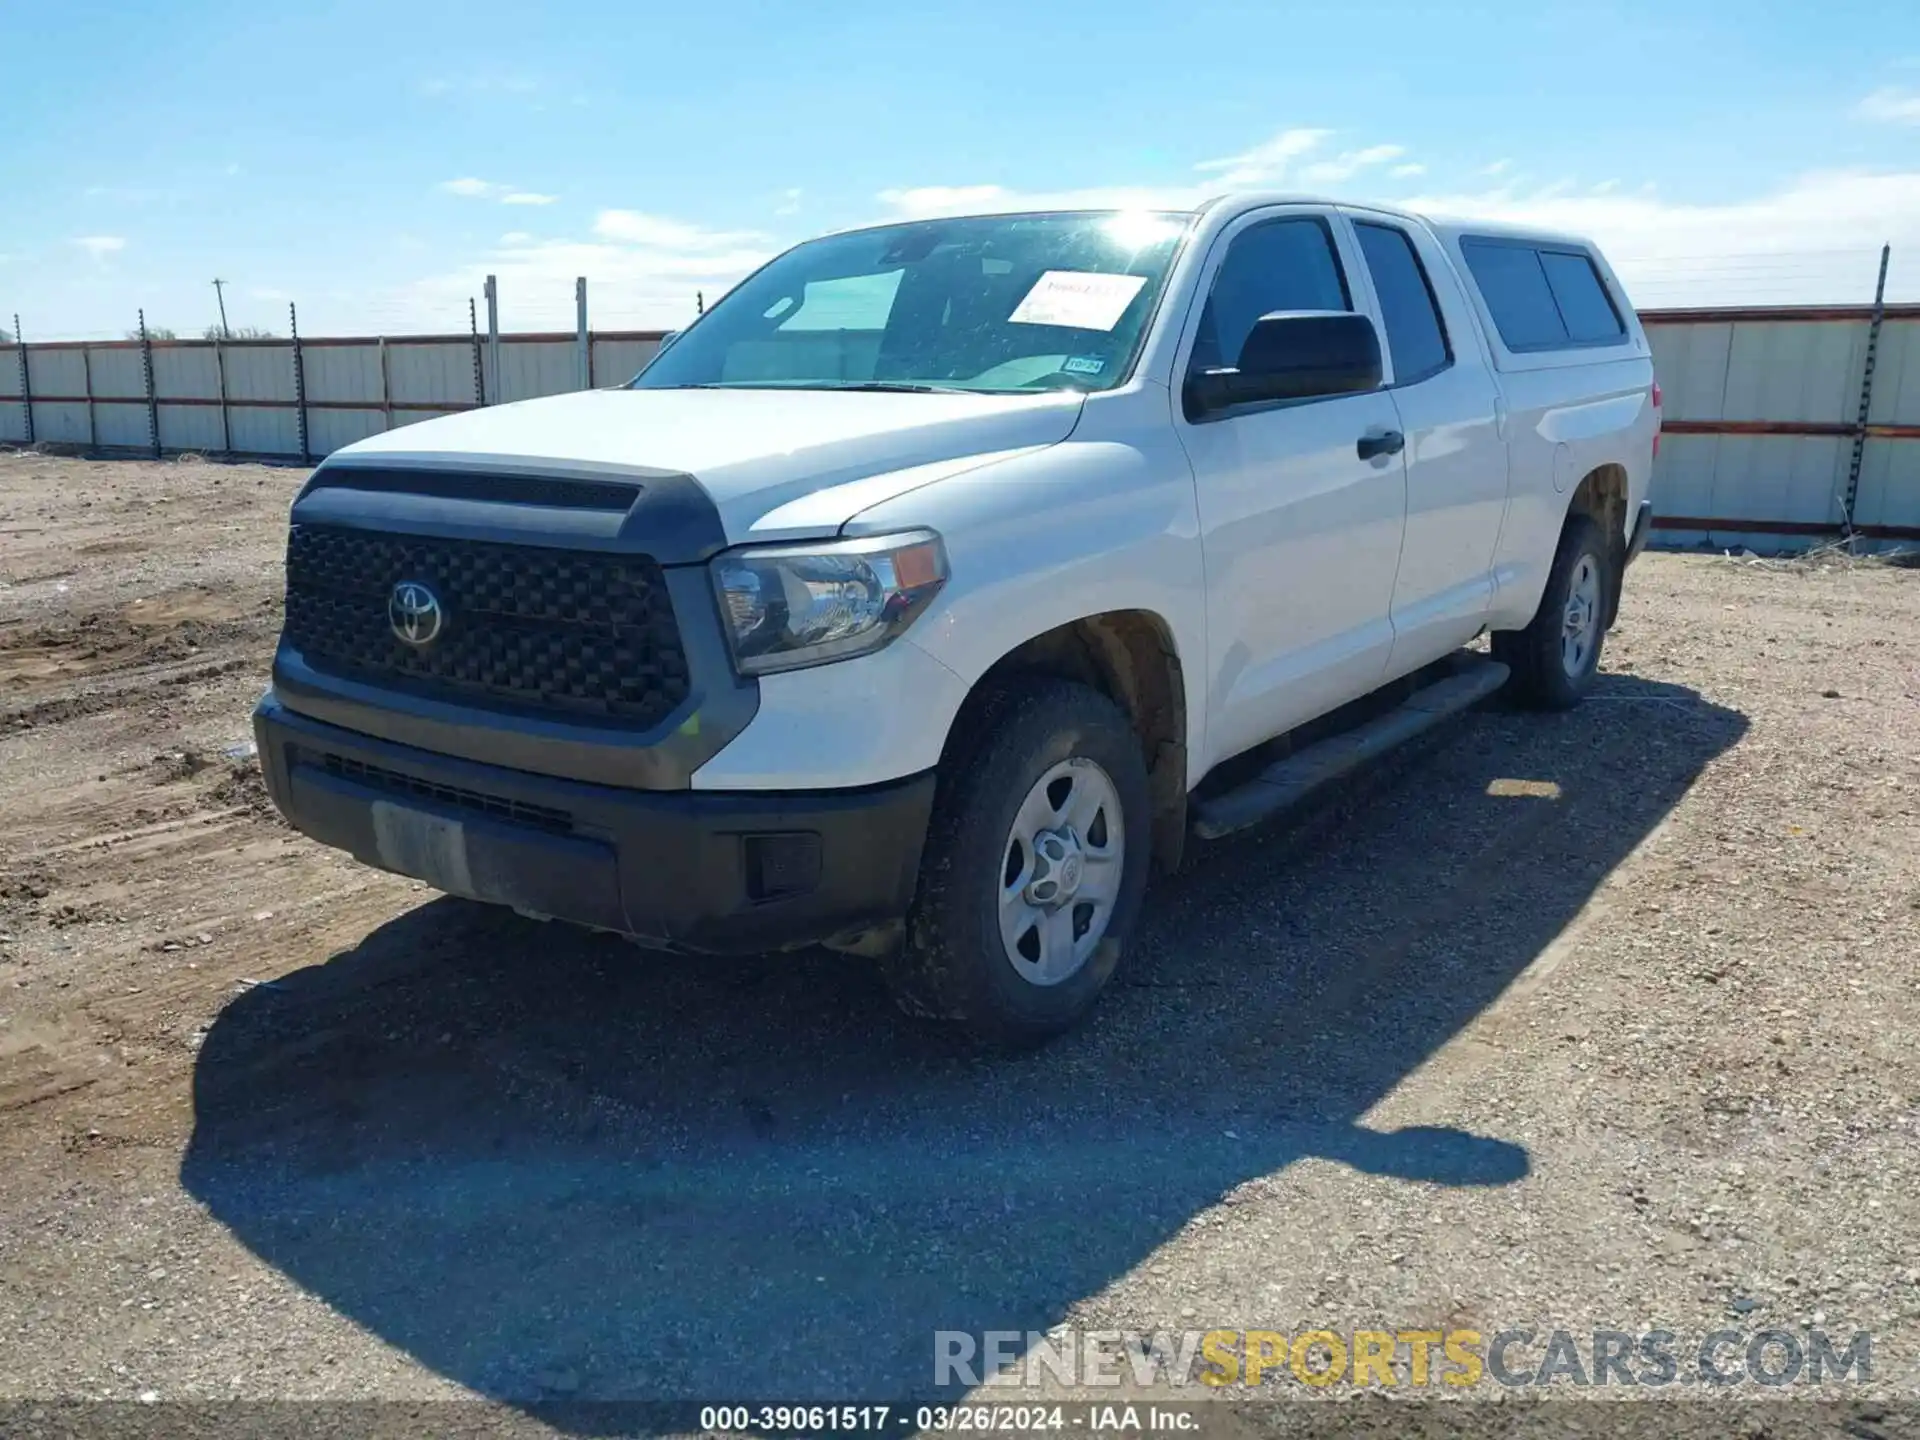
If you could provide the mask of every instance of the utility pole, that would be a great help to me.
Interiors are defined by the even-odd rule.
[[[21,405],[24,417],[24,430],[26,443],[30,446],[35,443],[34,419],[28,353],[24,339],[24,333],[18,312],[13,315],[13,342],[17,349],[18,371]],[[83,347],[82,356],[86,353]]]
[[[585,277],[576,277],[576,387],[583,390],[591,389],[591,368],[590,335],[588,321],[587,282]]]
[[[503,388],[501,360],[497,278],[489,274],[485,280],[484,289],[489,323],[487,349],[487,360],[490,371],[491,386],[486,403],[499,404]]]
[[[211,281],[216,291],[219,308],[221,335],[223,339],[231,338],[226,312],[224,306],[224,296],[223,287],[226,282],[220,278],[215,278]]]
[[[1866,340],[1860,393],[1842,516],[1843,530],[1848,542],[1849,554],[1853,551],[1855,539],[1854,519],[1872,404],[1875,370],[1885,314],[1885,289],[1890,260],[1890,244],[1883,246],[1879,257],[1878,276]]]

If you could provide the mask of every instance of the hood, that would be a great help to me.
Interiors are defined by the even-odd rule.
[[[1010,396],[766,389],[620,390],[586,391],[470,411],[385,432],[335,452],[339,459],[368,464],[387,459],[454,466],[475,460],[522,461],[536,471],[542,462],[626,465],[682,472],[694,478],[717,506],[730,543],[828,533],[860,511],[927,484],[1018,452],[1058,443],[1070,434],[1081,411],[1081,397],[1070,392]]]

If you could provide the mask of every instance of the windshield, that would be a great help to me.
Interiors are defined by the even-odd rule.
[[[832,236],[801,244],[746,279],[659,354],[633,383],[635,388],[758,387],[954,390],[996,392],[1110,388],[1124,380],[1191,217],[1165,213],[1103,212],[1017,215],[922,221]]]

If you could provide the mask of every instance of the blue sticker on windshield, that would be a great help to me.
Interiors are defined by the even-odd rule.
[[[1061,367],[1063,372],[1068,373],[1095,375],[1103,371],[1106,362],[1103,358],[1091,356],[1075,356],[1067,359]]]

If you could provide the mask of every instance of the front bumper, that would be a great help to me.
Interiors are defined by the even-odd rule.
[[[789,948],[853,934],[902,917],[911,901],[933,796],[933,773],[861,789],[790,793],[636,790],[540,775],[437,754],[330,725],[291,711],[268,693],[253,718],[262,768],[274,803],[297,830],[375,866],[419,879],[442,890],[640,938],[663,947],[713,953],[744,953]]]

